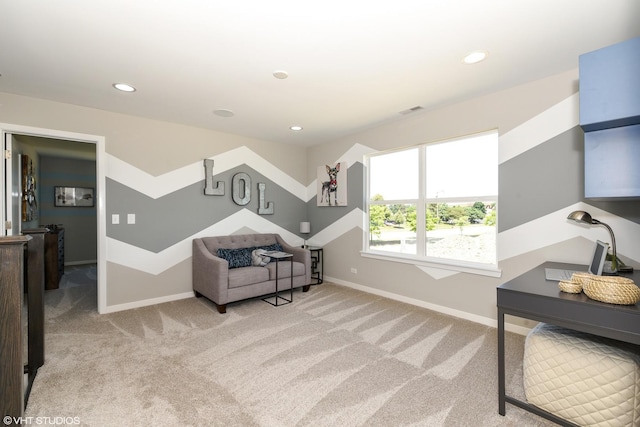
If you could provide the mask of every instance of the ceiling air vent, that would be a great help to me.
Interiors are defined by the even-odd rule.
[[[415,106],[406,110],[400,111],[400,114],[405,115],[418,111],[423,109],[423,107],[419,106]]]

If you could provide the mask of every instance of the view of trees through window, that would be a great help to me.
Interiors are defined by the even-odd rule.
[[[497,178],[497,132],[485,134],[373,156],[369,158],[369,193],[368,210],[369,228],[368,249],[371,250],[474,263],[496,264]],[[419,185],[419,176],[425,176],[423,185]]]

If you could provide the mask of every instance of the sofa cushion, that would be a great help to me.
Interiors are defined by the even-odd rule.
[[[279,279],[291,277],[291,262],[287,260],[279,261],[272,260],[269,264],[262,268],[269,269],[269,280],[275,280],[276,276],[276,263],[278,263],[277,270]],[[293,262],[293,276],[304,276],[306,273],[304,264],[299,262]]]
[[[230,269],[235,268],[251,266],[252,262],[251,253],[253,248],[245,248],[233,249],[219,248],[217,251],[217,256],[228,261]]]
[[[264,267],[245,267],[243,268],[237,268],[229,270],[228,283],[228,288],[235,288],[254,284],[269,281],[269,271]]]

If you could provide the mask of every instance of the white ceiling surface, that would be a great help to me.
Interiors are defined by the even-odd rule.
[[[640,0],[429,0],[385,1],[325,0],[317,2],[298,0],[247,1],[181,0],[98,0],[84,1],[0,0],[0,91],[222,131],[272,141],[309,146],[333,140],[403,116],[398,113],[416,106],[430,109],[577,68],[579,55],[640,35]],[[462,64],[463,55],[478,49],[489,51],[489,58],[477,65]],[[135,93],[123,93],[111,88],[114,82],[125,82],[138,88]],[[213,114],[216,109],[231,109],[236,115],[228,119]],[[277,70],[285,70],[290,76],[282,81],[272,75]],[[297,123],[305,129],[294,133],[288,127]]]

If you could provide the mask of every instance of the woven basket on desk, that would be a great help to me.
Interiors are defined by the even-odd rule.
[[[559,282],[559,287],[561,291],[569,293],[579,293],[583,291],[590,298],[601,302],[624,305],[632,305],[640,301],[640,290],[631,279],[618,276],[599,276],[586,273],[574,273],[570,281],[563,281]]]
[[[591,277],[596,277],[590,273],[582,272],[576,272],[572,274],[571,280],[565,281],[560,281],[559,286],[560,290],[567,293],[581,293],[583,290],[583,284]]]
[[[561,291],[568,293],[581,293],[583,289],[581,284],[571,281],[560,281],[559,283],[559,287]]]
[[[590,298],[598,301],[615,304],[628,305],[636,304],[640,299],[640,290],[631,279],[617,276],[592,276],[582,285],[584,293]]]

